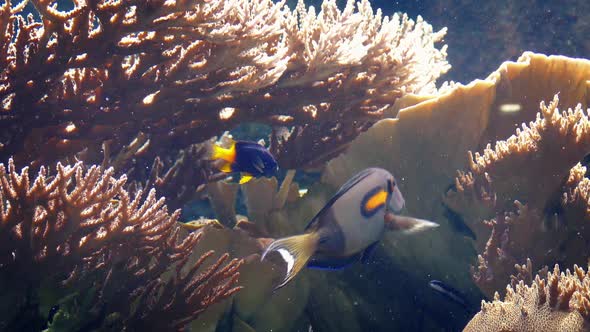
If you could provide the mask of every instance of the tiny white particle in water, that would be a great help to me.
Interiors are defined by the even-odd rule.
[[[519,104],[514,104],[506,103],[508,104],[503,104],[499,106],[499,108],[500,112],[505,113],[512,113],[519,112],[522,108],[523,107]]]

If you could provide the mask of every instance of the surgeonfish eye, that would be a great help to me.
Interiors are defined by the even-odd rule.
[[[396,184],[395,185],[395,180],[389,179],[387,181],[387,185],[388,191],[390,194],[393,193],[394,189]]]

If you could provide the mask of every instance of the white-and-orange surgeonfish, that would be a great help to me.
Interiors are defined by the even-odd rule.
[[[303,234],[276,240],[269,245],[261,256],[261,261],[271,252],[278,252],[287,265],[286,275],[283,280],[275,289],[285,286],[303,267],[338,270],[358,261],[366,261],[372,251],[377,245],[386,229],[410,233],[439,226],[430,221],[399,215],[405,204],[404,198],[399,190],[394,177],[386,170],[378,168],[367,168],[349,179],[307,225]]]
[[[266,176],[273,176],[278,170],[278,163],[268,149],[261,145],[255,142],[245,141],[235,141],[231,140],[229,148],[224,148],[216,144],[212,145],[211,159],[224,161],[219,169],[223,172],[228,173],[241,173],[240,184],[246,183],[255,177]]]

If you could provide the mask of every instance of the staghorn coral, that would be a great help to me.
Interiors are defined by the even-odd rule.
[[[500,331],[520,332],[529,331],[590,331],[590,295],[589,291],[590,281],[590,274],[575,265],[573,274],[568,270],[564,273],[560,271],[558,265],[555,265],[554,270],[543,277],[537,275],[532,283],[530,281],[526,283],[521,280],[513,286],[507,286],[505,299],[501,301],[497,292],[493,302],[482,301],[481,310],[465,327],[464,332],[479,331],[485,332]]]
[[[89,309],[93,321],[100,321],[112,313],[120,315],[122,327],[133,329],[162,315],[167,317],[158,324],[166,324],[168,328],[178,329],[197,316],[203,309],[235,293],[240,288],[235,286],[241,261],[235,259],[222,266],[228,259],[226,254],[204,272],[199,271],[211,253],[206,254],[194,264],[186,265],[187,261],[200,238],[198,234],[184,235],[176,222],[181,211],[168,214],[163,198],[157,200],[153,188],[144,199],[140,189],[132,198],[124,188],[126,177],[113,178],[113,169],[104,170],[94,165],[85,171],[82,162],[71,166],[56,165],[56,175],[50,175],[45,167],[41,167],[37,177],[31,181],[27,167],[18,173],[11,158],[7,166],[0,163],[0,278],[13,289],[28,289],[27,293],[22,293],[14,307],[24,311],[35,293],[44,289],[64,290],[71,289],[82,290],[86,287],[96,293]],[[3,325],[16,329],[24,317],[17,312],[12,315],[3,315]],[[176,274],[170,278],[163,276],[171,266],[176,266]],[[136,307],[129,305],[138,300]]]
[[[146,1],[121,2],[103,1],[74,1],[74,8],[66,12],[59,11],[51,0],[31,0],[42,20],[20,16],[25,4],[15,5],[6,0],[0,8],[1,49],[0,98],[3,110],[0,126],[12,129],[0,139],[0,157],[15,155],[17,165],[55,160],[84,150],[88,156],[96,156],[104,140],[113,140],[110,149],[115,153],[141,132],[150,139],[142,149],[145,158],[201,142],[244,121],[262,122],[277,126],[324,124],[317,137],[321,138],[338,126],[359,128],[358,123],[378,120],[397,98],[407,93],[426,93],[435,91],[434,81],[449,68],[445,60],[446,48],[438,49],[433,45],[443,38],[445,30],[436,33],[420,17],[415,23],[403,14],[384,19],[379,11],[374,13],[368,0],[359,2],[349,1],[342,12],[333,1],[326,1],[318,14],[311,7],[307,12],[302,1],[293,12],[281,2],[236,0],[228,1]]]

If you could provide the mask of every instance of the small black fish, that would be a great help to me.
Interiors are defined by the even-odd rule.
[[[47,321],[51,323],[53,322],[53,319],[54,317],[60,309],[59,303],[50,308],[48,315]]]
[[[477,240],[476,235],[465,222],[462,216],[449,208],[446,204],[443,204],[444,210],[443,214],[447,219],[452,229],[456,232],[474,240]]]
[[[477,240],[476,235],[465,222],[462,216],[456,212],[451,209],[443,202],[442,204],[444,209],[443,215],[447,218],[452,229],[456,232],[472,239]],[[453,183],[446,188],[445,194],[451,190],[456,191],[455,184]]]
[[[465,295],[456,289],[438,280],[432,280],[428,283],[430,287],[450,300],[458,304],[469,311],[473,308],[470,305],[467,301]]]
[[[239,183],[242,184],[248,182],[254,177],[271,176],[275,174],[278,170],[278,163],[268,149],[261,145],[255,142],[245,141],[235,141],[231,140],[231,146],[227,149],[215,144],[213,146],[211,159],[219,159],[225,162],[220,169],[224,173],[243,173]]]

